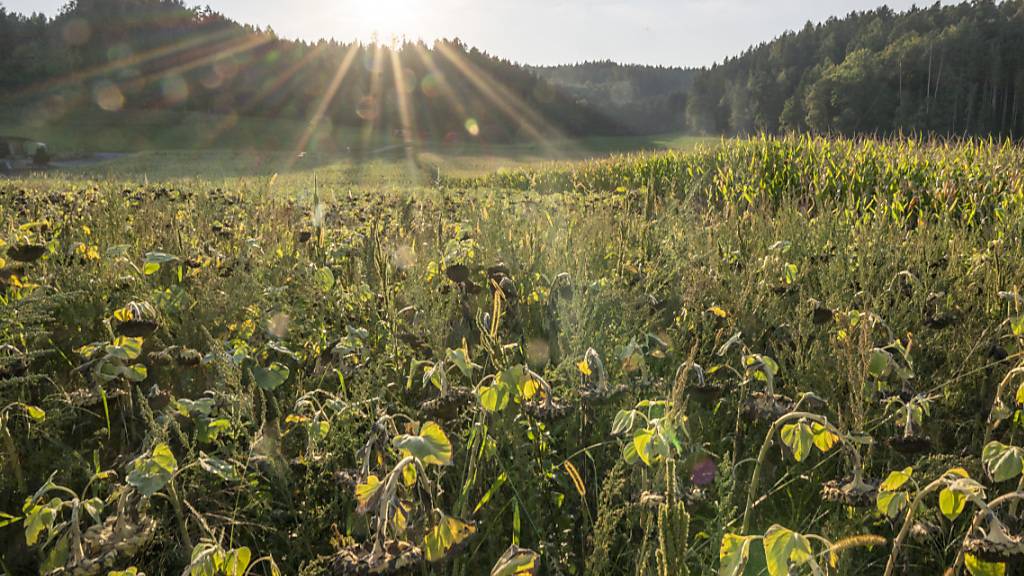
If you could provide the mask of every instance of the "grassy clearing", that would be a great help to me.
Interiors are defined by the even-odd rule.
[[[629,156],[542,169],[531,166],[480,176],[478,164],[433,186],[410,184],[400,162],[370,164],[380,178],[358,180],[346,165],[317,167],[318,194],[313,195],[311,171],[276,172],[240,154],[230,175],[197,163],[190,179],[141,181],[135,168],[93,180],[58,176],[0,182],[0,218],[4,231],[0,377],[5,439],[0,509],[15,518],[0,530],[7,571],[71,570],[97,558],[161,575],[230,556],[250,562],[269,554],[284,573],[347,574],[409,562],[425,573],[470,575],[532,561],[545,573],[580,574],[759,573],[812,559],[838,574],[937,573],[958,562],[1018,565],[1014,545],[969,528],[975,513],[993,504],[989,523],[1016,535],[1019,521],[995,500],[1021,483],[1019,377],[1024,347],[1024,152],[1004,145],[788,139],[733,142],[692,152]],[[189,164],[195,157],[168,152],[131,160]],[[253,572],[272,573],[266,559]]]

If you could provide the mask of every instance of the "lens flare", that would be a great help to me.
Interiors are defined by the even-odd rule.
[[[101,109],[110,112],[120,111],[124,107],[125,101],[124,95],[118,86],[112,82],[108,81],[100,81],[95,84],[93,88],[93,96],[96,103]]]

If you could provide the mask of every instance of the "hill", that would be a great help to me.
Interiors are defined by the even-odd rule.
[[[308,121],[328,128],[326,136],[304,144],[322,148],[340,145],[331,141],[329,126],[355,127],[373,134],[409,139],[506,141],[520,139],[545,140],[567,135],[623,133],[620,126],[552,86],[529,69],[469,47],[456,39],[426,44],[409,42],[387,46],[325,41],[310,43],[279,38],[274,32],[239,24],[210,9],[189,8],[178,0],[75,0],[54,18],[9,13],[0,6],[0,102],[46,123],[58,123],[65,116],[87,110],[107,112],[113,125],[118,123],[117,113],[127,110],[167,110]]]
[[[691,128],[708,133],[737,134],[765,131],[773,133],[792,130],[854,134],[886,134],[900,131],[1021,137],[1024,133],[1024,0],[978,1],[948,6],[937,4],[900,13],[887,8],[852,13],[785,34],[697,74],[688,98],[688,117]]]
[[[560,90],[572,95],[584,103],[638,132],[647,133],[662,133],[686,128],[686,94],[698,70],[669,67],[619,64],[609,61],[600,61],[558,66],[532,68],[536,73]]]

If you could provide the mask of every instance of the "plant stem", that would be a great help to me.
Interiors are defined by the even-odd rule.
[[[774,437],[778,429],[785,423],[792,420],[805,419],[823,425],[832,433],[841,438],[842,434],[823,417],[812,413],[802,412],[791,412],[780,417],[772,423],[761,446],[749,486],[740,534],[747,535],[750,517],[759,484],[761,467],[766,459]],[[859,467],[859,453],[856,459]],[[857,450],[852,450],[855,455]]]
[[[181,500],[176,489],[175,483],[172,477],[168,485],[171,497],[170,500],[182,542],[186,547],[190,555],[193,548],[193,545],[187,529],[182,508]]]
[[[884,576],[892,576],[899,551],[910,531],[914,515],[914,511],[918,508],[923,497],[946,484],[946,480],[944,477],[936,480],[929,484],[923,489],[919,491],[909,506],[901,529],[893,543],[893,546],[885,569]]]
[[[992,514],[994,509],[1003,504],[1012,501],[1012,505],[1016,506],[1020,500],[1024,499],[1024,491],[1018,490],[1018,491],[1005,494],[1000,496],[989,502],[988,507],[977,512],[974,517],[970,528],[965,536],[965,540],[974,532],[979,528],[981,523],[988,514]],[[963,565],[965,558],[965,553],[962,546],[961,546],[953,565],[947,572],[947,574],[955,575]]]
[[[8,458],[14,477],[18,493],[23,494],[27,493],[27,485],[24,476],[24,474],[13,439],[6,425],[0,425],[0,435],[2,435],[3,446]]]

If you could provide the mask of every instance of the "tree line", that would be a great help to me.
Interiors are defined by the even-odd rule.
[[[280,38],[271,30],[239,24],[210,9],[189,7],[179,0],[72,0],[55,17],[12,13],[0,6],[0,100],[10,107],[41,108],[54,115],[87,106],[104,110],[139,109],[176,109],[215,113],[304,119],[315,118],[341,126],[364,127],[421,138],[498,141],[559,135],[620,134],[630,130],[553,86],[526,67],[490,55],[453,38],[429,44],[399,40],[383,43],[306,42]]]
[[[1024,0],[977,0],[948,6],[937,4],[900,13],[887,8],[854,13],[818,24],[808,23],[800,32],[790,32],[696,74],[687,103],[688,125],[695,131],[719,134],[798,131],[852,135],[906,132],[951,135],[994,135],[1016,137],[1024,136]]]
[[[698,70],[684,68],[616,63],[611,61],[596,61],[556,66],[538,67],[532,69],[540,76],[566,92],[575,96],[583,103],[590,106],[636,131],[644,134],[672,131],[681,131],[687,129],[687,93]]]

